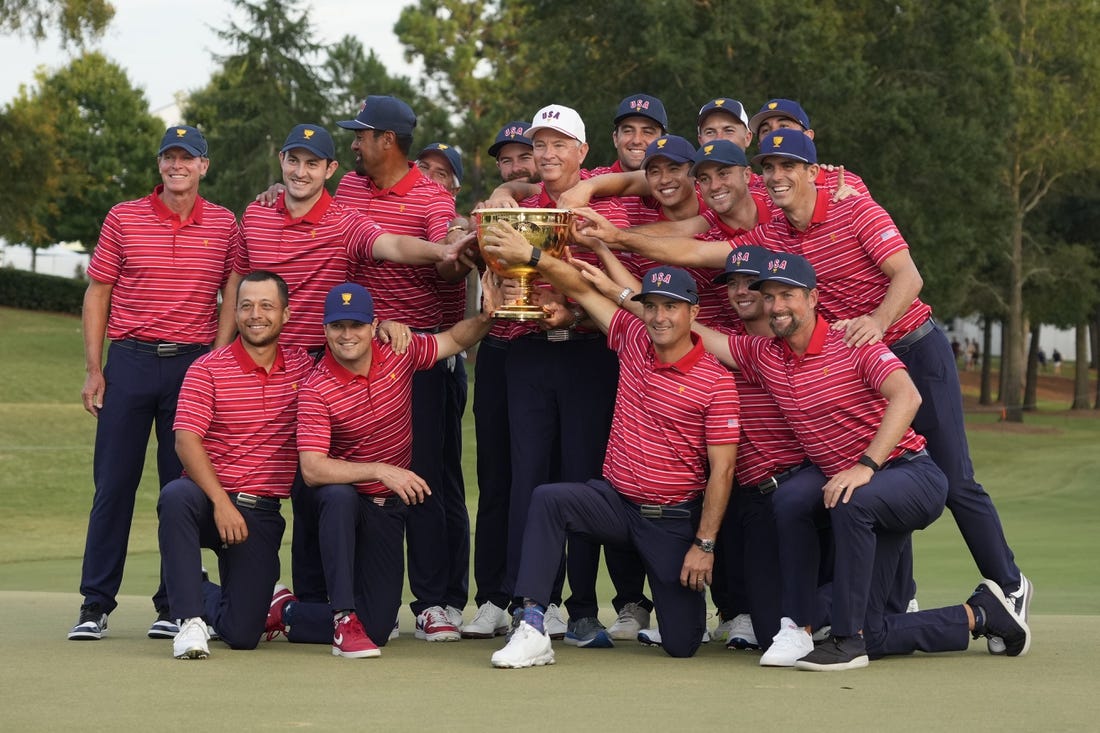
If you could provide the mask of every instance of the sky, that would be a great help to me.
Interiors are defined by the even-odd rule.
[[[205,86],[216,66],[213,56],[230,52],[215,35],[215,29],[227,27],[232,14],[232,4],[226,0],[112,0],[116,13],[104,36],[92,46],[123,67],[134,86],[143,88],[153,113],[174,103],[177,92],[194,90]],[[348,34],[358,37],[366,49],[373,49],[392,75],[416,76],[404,59],[403,48],[392,31],[403,7],[412,4],[411,0],[380,2],[369,0],[310,0],[299,7],[310,7],[309,17],[315,32],[314,40],[322,44],[333,43]],[[0,58],[4,59],[0,85],[0,106],[5,105],[18,94],[20,85],[32,86],[35,70],[43,65],[53,70],[66,65],[72,54],[63,50],[55,34],[38,44],[9,36],[0,36]]]

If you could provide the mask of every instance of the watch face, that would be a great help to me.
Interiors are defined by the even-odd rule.
[[[713,552],[715,545],[715,540],[705,540],[697,538],[695,540],[695,544],[701,549],[705,552]]]

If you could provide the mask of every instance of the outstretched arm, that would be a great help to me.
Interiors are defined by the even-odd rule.
[[[689,237],[654,237],[635,229],[621,230],[592,209],[583,207],[573,210],[578,219],[574,227],[574,236],[577,242],[585,246],[597,246],[593,240],[599,240],[612,248],[629,250],[658,262],[685,267],[705,267],[719,269],[723,268],[730,249],[729,243],[724,241],[704,241]]]

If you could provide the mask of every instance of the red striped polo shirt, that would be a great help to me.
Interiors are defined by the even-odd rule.
[[[298,218],[292,217],[285,207],[285,194],[281,194],[273,208],[254,203],[248,206],[242,218],[245,246],[239,249],[233,265],[234,271],[242,275],[261,269],[276,272],[288,283],[292,316],[280,336],[280,343],[312,349],[324,347],[325,338],[322,324],[325,298],[332,288],[349,280],[352,257],[357,261],[371,260],[374,243],[384,232],[370,219],[335,202],[323,189],[322,195],[308,213]]]
[[[626,212],[631,226],[636,226],[657,221],[659,209],[655,200],[638,196],[623,196],[618,198]],[[589,177],[611,173],[620,173],[624,172],[621,161],[617,160],[610,166],[600,166],[588,171]]]
[[[180,391],[174,429],[190,431],[199,435],[220,482],[227,492],[243,492],[278,498],[288,498],[298,463],[295,439],[295,422],[299,388],[313,368],[313,361],[303,349],[280,346],[270,373],[255,363],[237,337],[230,345],[203,355],[189,367]]]
[[[744,234],[747,230],[732,227],[726,224],[717,213],[708,207],[701,214],[711,227],[709,231],[697,236],[698,238],[708,241],[717,241],[726,240]],[[749,191],[757,210],[757,226],[773,219],[776,215],[775,211],[769,207],[770,198],[765,194]]]
[[[417,166],[410,162],[408,174],[391,187],[380,190],[370,177],[350,172],[341,177],[335,196],[337,201],[368,216],[386,232],[443,243],[449,223],[456,217],[455,200],[446,190],[422,174]],[[404,265],[383,260],[353,267],[353,280],[370,290],[374,299],[375,312],[380,320],[394,319],[416,329],[437,329],[443,324],[443,306],[438,294],[438,285],[443,282],[434,265]]]
[[[889,374],[905,367],[883,342],[855,348],[843,344],[844,331],[832,330],[819,315],[807,351],[799,358],[783,339],[732,335],[729,340],[730,350],[746,379],[763,387],[770,393],[811,461],[829,476],[851,467],[866,450],[880,426],[887,402],[878,390]],[[906,450],[923,449],[926,441],[909,427],[887,460],[898,457]]]
[[[806,458],[805,453],[775,401],[765,389],[747,378],[742,370],[732,370],[740,401],[741,431],[735,470],[738,484],[745,487],[754,487],[776,474],[803,463]],[[739,319],[733,333],[744,335],[746,330]]]
[[[589,206],[619,228],[628,228],[629,219],[620,199],[612,197],[593,198]],[[530,321],[495,324],[490,334],[496,337],[511,340],[521,336],[539,331],[539,326]],[[540,194],[519,201],[520,208],[557,208],[557,204],[545,190],[545,184],[540,183]],[[616,256],[633,275],[640,278],[641,272],[638,271],[638,257],[630,252],[616,251]],[[597,256],[589,250],[575,245],[570,248],[571,256],[599,267],[600,263]],[[581,169],[581,179],[586,179],[592,176],[591,171]]]
[[[731,247],[756,244],[777,252],[791,252],[805,257],[814,267],[817,278],[820,311],[828,321],[844,320],[870,314],[883,302],[890,280],[879,267],[892,254],[908,250],[908,245],[897,229],[890,215],[869,196],[853,196],[838,202],[832,202],[828,191],[819,191],[810,225],[804,233],[795,229],[784,215],[731,241]],[[887,330],[883,340],[890,345],[926,321],[931,314],[931,307],[917,298]]]
[[[226,282],[233,258],[242,241],[237,221],[229,210],[197,197],[189,218],[183,221],[162,202],[159,196],[164,187],[161,183],[146,197],[117,204],[106,215],[87,273],[93,280],[112,285],[107,335],[111,340],[130,338],[149,341],[210,344],[216,335],[218,312],[218,292]]]
[[[328,350],[304,384],[299,401],[297,435],[299,451],[322,453],[332,458],[358,463],[379,462],[407,469],[411,466],[412,438],[412,379],[414,371],[430,369],[438,359],[437,339],[430,335],[415,333],[407,351],[401,356],[376,338],[372,343],[372,360],[368,376],[356,375],[337,362]],[[374,495],[391,493],[380,481],[355,484],[360,493]]]
[[[705,351],[698,336],[692,333],[693,349],[676,363],[664,363],[657,360],[644,323],[627,311],[617,310],[608,326],[608,346],[619,353],[620,371],[611,431],[603,469],[604,478],[625,496],[637,503],[677,504],[697,497],[705,489],[709,472],[707,446],[737,443],[739,438],[738,395],[732,375],[713,356]]]

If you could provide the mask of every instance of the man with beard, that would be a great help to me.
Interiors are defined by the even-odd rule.
[[[304,349],[279,345],[279,335],[290,318],[287,284],[276,274],[258,270],[242,278],[235,300],[236,323],[240,336],[230,344],[198,359],[188,370],[181,389],[175,424],[176,448],[186,474],[164,487],[158,505],[159,539],[170,606],[182,621],[173,643],[173,656],[182,659],[202,659],[208,657],[208,622],[216,627],[221,639],[234,649],[255,649],[265,628],[271,589],[279,577],[278,553],[286,523],[280,513],[281,499],[288,498],[297,465],[294,430],[299,387],[314,365]],[[212,549],[218,557],[221,587],[204,580],[199,571],[202,547]]]

